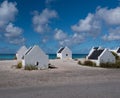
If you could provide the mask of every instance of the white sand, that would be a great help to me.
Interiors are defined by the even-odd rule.
[[[51,64],[56,66],[58,68],[54,69],[41,70],[29,71],[25,71],[24,69],[20,69],[12,68],[14,67],[12,66],[17,64],[17,61],[13,60],[14,61],[5,60],[7,61],[0,61],[0,88],[9,88],[34,87],[42,86],[46,85],[54,86],[58,85],[75,84],[90,84],[90,83],[106,81],[107,82],[108,80],[117,81],[115,80],[120,81],[119,77],[120,75],[119,70],[115,69],[111,69],[95,68],[91,67],[81,66],[77,64],[77,61],[71,60],[67,60],[61,61],[63,60],[59,60],[55,59],[57,60],[50,60],[50,62]]]

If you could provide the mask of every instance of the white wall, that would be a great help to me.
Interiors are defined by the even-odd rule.
[[[60,57],[60,59],[72,59],[72,51],[67,47],[65,47],[63,51],[61,53],[57,53],[57,57]]]
[[[88,60],[95,62],[97,66],[100,66],[100,63],[109,63],[107,62],[111,63],[115,63],[116,62],[115,57],[108,49],[105,49],[102,54],[98,57],[98,60],[94,60],[90,59]]]
[[[62,57],[60,58],[65,59],[72,59],[72,53],[70,49],[66,47],[62,52]]]
[[[62,54],[61,53],[57,53],[57,57],[62,58]]]
[[[23,59],[22,64],[26,66],[29,65],[34,65],[32,66],[36,65],[36,62],[40,63],[38,64],[38,68],[43,69],[48,68],[48,64],[49,62],[48,57],[38,46],[34,46],[32,50],[26,55],[24,57],[24,61]]]
[[[98,57],[99,62],[102,63],[107,63],[107,62],[111,63],[115,63],[116,59],[115,61],[115,56],[107,49],[105,49],[103,53]]]

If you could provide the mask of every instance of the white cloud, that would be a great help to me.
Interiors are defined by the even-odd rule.
[[[66,39],[59,41],[59,44],[62,46],[74,46],[74,45],[82,43],[84,41],[84,37],[82,35],[75,33],[75,34],[67,37]]]
[[[67,36],[67,34],[60,29],[55,29],[55,34],[54,38],[57,40],[62,40],[66,38]]]
[[[23,30],[19,27],[13,25],[13,23],[12,23],[15,19],[16,14],[18,13],[18,9],[16,7],[17,4],[12,2],[9,2],[5,0],[6,1],[3,1],[0,5],[0,40],[1,38],[3,42],[3,40],[5,41],[12,44],[20,44],[24,42],[25,40],[26,39],[22,37]]]
[[[85,19],[80,19],[78,23],[72,26],[71,25],[72,30],[76,33],[80,33],[85,39],[86,36],[90,37],[91,35],[96,37],[99,33],[101,33],[102,30],[105,29],[110,32],[107,33],[109,34],[105,34],[102,38],[102,39],[110,41],[115,40],[120,40],[120,34],[119,29],[120,31],[119,27],[120,23],[120,7],[118,7],[110,9],[106,8],[99,8],[95,11],[97,12],[93,14],[89,13]],[[110,29],[114,27],[115,27],[115,29]]]
[[[90,30],[91,28],[91,24],[90,23],[92,22],[94,15],[90,14],[89,14],[88,15],[85,19],[81,19],[78,24],[72,26],[73,31],[78,32],[85,32]]]
[[[10,22],[8,21],[13,21],[15,17],[15,15],[16,15],[18,11],[16,7],[16,3],[8,2],[9,1],[4,1],[0,6],[0,27],[2,27],[8,23]]]
[[[21,35],[23,30],[21,28],[17,27],[16,27],[11,23],[9,23],[6,28],[6,31],[5,36],[8,37],[17,37]]]
[[[68,37],[67,32],[66,34],[63,30],[59,29],[55,29],[55,33],[54,37],[57,41],[58,39],[59,44],[62,46],[73,46],[80,43],[84,41],[84,39],[83,35],[81,35],[77,33],[76,33],[72,35],[69,35]]]
[[[108,34],[105,34],[102,38],[103,40],[110,41],[120,40],[120,26],[119,28],[120,22],[120,7],[117,7],[115,8],[110,9],[106,8],[99,8],[96,13],[96,16],[106,23],[107,25],[111,25],[109,26],[108,27]]]
[[[117,7],[112,9],[104,8],[99,8],[96,13],[96,17],[98,17],[103,20],[108,24],[113,25],[119,25],[120,23],[120,7]]]
[[[97,20],[95,16],[95,15],[89,13],[87,17],[84,19],[80,19],[78,23],[72,26],[71,27],[74,32],[79,33],[87,33],[84,35],[90,35],[94,36],[99,34],[101,30],[100,21]]]
[[[39,14],[38,12],[35,13],[33,17],[33,22],[34,30],[39,33],[41,33],[48,32],[50,29],[50,25],[49,27],[50,21],[50,20],[56,18],[57,16],[57,12],[54,10],[45,9],[42,11],[43,12]]]
[[[109,34],[105,34],[102,38],[105,40],[110,41],[116,40],[120,40],[120,27],[116,27],[118,28],[112,29],[109,31]]]
[[[10,42],[8,43],[15,44],[24,44],[25,40],[26,39],[20,36],[19,37],[11,39],[12,38],[9,38],[6,40]]]
[[[23,30],[20,28],[13,25],[15,24],[9,23],[6,27],[5,31],[4,36],[6,40],[7,41],[12,44],[19,44],[24,43],[25,39],[25,38],[22,37]]]

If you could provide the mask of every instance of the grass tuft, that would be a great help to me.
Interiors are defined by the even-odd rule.
[[[24,70],[30,70],[28,71],[34,70],[38,70],[38,67],[36,66],[30,65],[26,65],[24,68]]]
[[[22,67],[22,62],[18,62],[18,63],[16,67],[17,69],[21,69]]]

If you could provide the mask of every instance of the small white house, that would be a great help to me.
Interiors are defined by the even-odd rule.
[[[57,57],[61,59],[72,59],[72,51],[67,47],[61,47],[57,52]]]
[[[86,58],[88,60],[90,60],[96,63],[97,67],[98,65],[99,67],[100,63],[115,63],[116,61],[115,56],[111,53],[112,52],[107,49],[103,49],[100,47],[93,47]]]
[[[48,56],[49,55],[47,55],[43,52],[39,46],[35,45],[35,46],[29,48],[26,52],[22,59],[22,63],[23,67],[26,66],[30,65],[37,66],[38,66],[39,69],[44,69],[48,68],[48,62],[49,64]]]
[[[22,58],[27,50],[26,46],[23,46],[17,51],[16,56],[17,60],[22,60]]]

